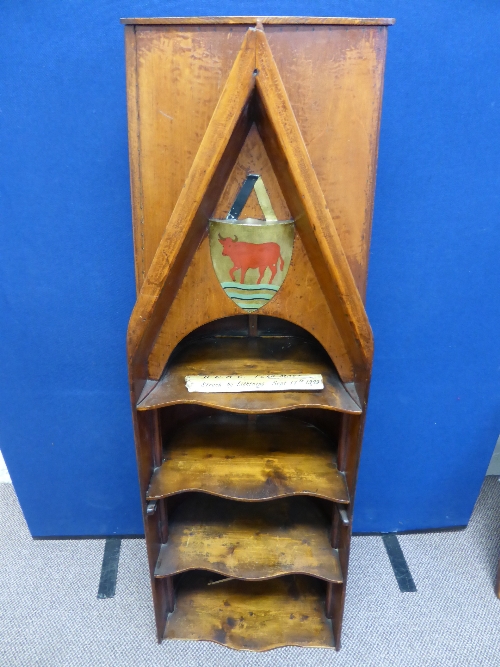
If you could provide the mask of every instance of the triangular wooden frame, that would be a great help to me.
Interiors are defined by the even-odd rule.
[[[355,382],[361,397],[365,401],[365,385],[369,377],[373,352],[372,334],[361,297],[358,292],[339,238],[262,27],[258,25],[248,30],[217,105],[137,299],[128,327],[128,350],[131,379],[137,397],[147,379],[147,359],[159,330],[173,301],[192,258],[207,229],[207,224],[254,119],[279,178],[281,187],[296,223],[297,229],[310,260],[352,363],[352,376],[341,377],[345,383]]]

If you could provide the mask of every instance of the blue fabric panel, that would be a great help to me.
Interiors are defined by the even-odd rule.
[[[96,0],[24,2],[3,3],[1,24],[0,193],[2,223],[0,443],[31,532],[36,536],[135,534],[142,532],[128,393],[125,347],[126,324],[135,299],[129,193],[123,32],[119,16],[260,14],[394,16],[399,22],[390,29],[367,307],[375,334],[376,354],[366,433],[359,478],[355,531],[390,531],[462,525],[468,521],[499,431],[500,234],[499,215],[500,4],[483,0],[406,3],[392,1],[264,2],[105,2]]]

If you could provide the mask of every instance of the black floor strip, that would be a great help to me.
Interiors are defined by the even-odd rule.
[[[416,592],[416,587],[413,579],[402,551],[396,534],[383,534],[382,538],[390,561],[400,590],[402,592]]]
[[[100,599],[110,598],[114,597],[115,593],[121,542],[121,538],[107,538],[106,540],[101,572],[99,587],[97,597]]]

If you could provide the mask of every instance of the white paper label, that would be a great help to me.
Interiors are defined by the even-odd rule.
[[[280,391],[318,391],[324,388],[323,380],[321,374],[285,374],[281,375],[223,375],[185,376],[186,386],[189,392],[216,393],[265,392]]]

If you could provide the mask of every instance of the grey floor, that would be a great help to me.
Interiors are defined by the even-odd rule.
[[[102,667],[151,667],[173,665],[177,667],[291,666],[382,667],[476,667],[500,665],[500,601],[493,594],[493,582],[500,549],[500,486],[497,476],[486,479],[469,527],[463,531],[402,535],[399,539],[418,590],[414,593],[400,593],[380,536],[360,536],[353,539],[342,649],[339,654],[327,649],[284,648],[265,653],[240,653],[211,643],[173,641],[158,645],[155,641],[144,545],[142,540],[123,540],[115,598],[101,600],[96,598],[104,546],[103,540],[67,541],[32,541],[11,484],[0,483],[0,667]]]

